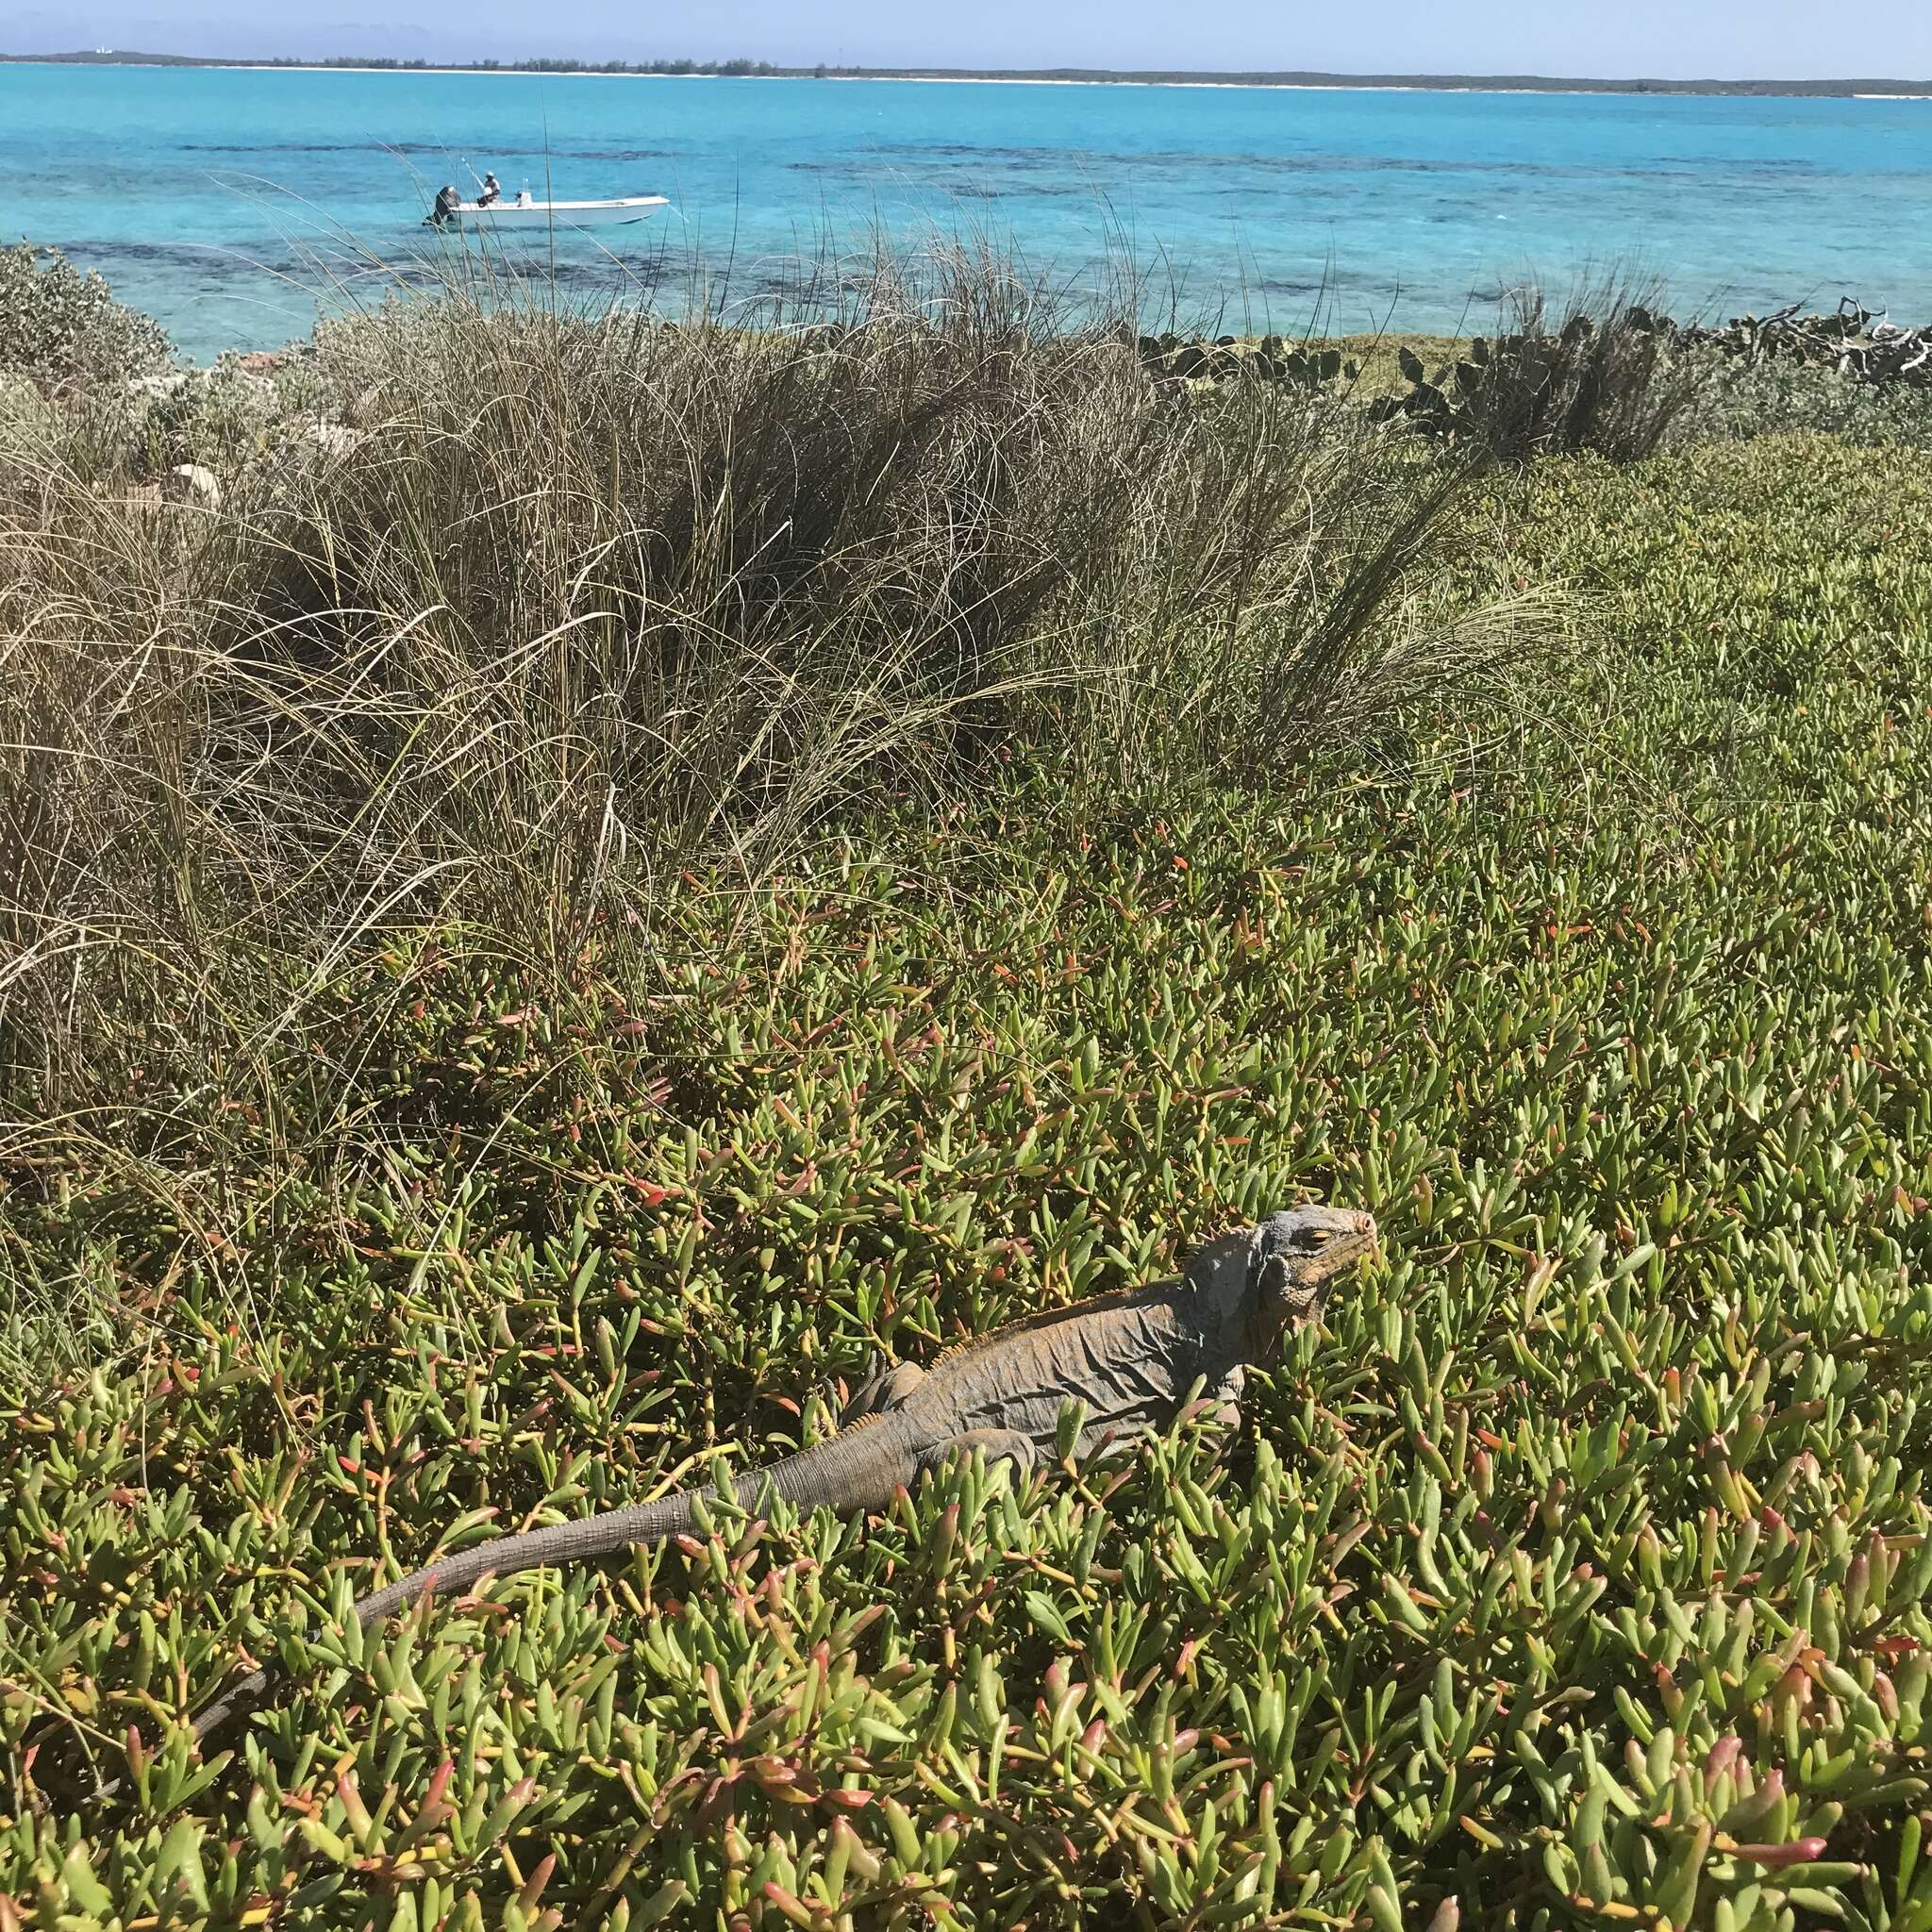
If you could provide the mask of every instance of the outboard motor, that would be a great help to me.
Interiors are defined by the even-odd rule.
[[[425,218],[425,225],[441,228],[455,216],[460,205],[460,192],[452,185],[445,185],[438,192],[431,214]]]

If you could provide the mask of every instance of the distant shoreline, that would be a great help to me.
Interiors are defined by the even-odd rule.
[[[1829,98],[1895,101],[1932,100],[1932,81],[1867,77],[1828,80],[1688,80],[1577,78],[1536,75],[1413,75],[1278,72],[1057,70],[985,70],[786,67],[758,62],[619,64],[559,62],[427,62],[377,59],[301,61],[208,58],[128,51],[36,55],[0,54],[0,65],[103,66],[262,72],[492,75],[525,78],[696,79],[717,78],[1121,87],[1209,88],[1290,91],[1567,94],[1635,97]]]

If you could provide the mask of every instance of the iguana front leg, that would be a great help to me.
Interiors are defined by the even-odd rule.
[[[1236,1364],[1218,1385],[1208,1392],[1208,1399],[1212,1404],[1215,1420],[1223,1426],[1230,1429],[1238,1426],[1240,1419],[1240,1405],[1245,1383],[1245,1365]]]
[[[870,1361],[868,1376],[852,1394],[839,1418],[841,1428],[868,1416],[885,1413],[906,1402],[924,1378],[926,1371],[914,1362],[887,1363],[882,1355],[875,1351]]]
[[[1013,1461],[1019,1474],[1031,1470],[1039,1459],[1033,1438],[1017,1429],[979,1428],[946,1437],[917,1453],[915,1468],[920,1472],[937,1469],[955,1454],[962,1460],[975,1449],[981,1450],[989,1465],[1002,1459]]]

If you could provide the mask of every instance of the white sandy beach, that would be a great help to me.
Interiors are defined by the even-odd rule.
[[[908,84],[944,86],[1007,86],[1118,89],[1124,88],[1333,93],[1349,92],[1532,97],[1600,96],[1639,99],[1732,98],[1824,98],[1893,101],[1932,99],[1932,94],[1857,92],[1840,95],[1769,96],[1733,95],[1722,90],[1649,93],[1618,87],[1503,88],[1359,80],[1310,82],[1257,80],[1095,78],[1041,75],[838,74],[723,75],[430,66],[408,67],[288,63],[233,63],[225,72],[473,76],[527,80],[582,80],[693,82],[745,80],[776,83]],[[126,66],[159,65],[129,61]]]

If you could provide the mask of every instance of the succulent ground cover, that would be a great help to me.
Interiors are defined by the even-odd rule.
[[[1932,1875],[1921,1857],[1932,1637],[1927,1456],[1932,1054],[1927,1001],[1932,634],[1931,471],[1923,456],[1793,438],[1681,453],[1618,471],[1589,458],[1539,462],[1494,497],[1515,575],[1583,593],[1596,642],[1498,742],[1406,735],[1237,798],[1083,806],[1022,758],[954,808],[888,809],[841,824],[768,891],[697,874],[650,953],[603,929],[561,979],[447,927],[341,962],[305,1029],[275,1045],[282,1116],[227,1118],[218,1177],[203,1136],[111,1162],[107,1119],[6,1170],[0,1438],[0,1925],[1266,1925],[1932,1926]],[[872,1347],[917,1358],[1011,1314],[1166,1269],[1206,1232],[1306,1192],[1374,1209],[1387,1251],[1255,1388],[1240,1432],[1194,1419],[1144,1453],[1012,1483],[977,1467],[941,1476],[870,1524],[715,1515],[709,1538],[574,1574],[532,1574],[358,1635],[340,1613],[375,1577],[495,1531],[628,1500],[809,1438]],[[292,1157],[320,1067],[358,1061],[369,1158],[350,1174]],[[253,1659],[291,1668],[261,1717],[198,1763],[181,1721]]]

